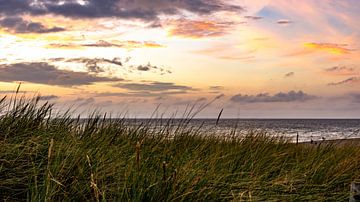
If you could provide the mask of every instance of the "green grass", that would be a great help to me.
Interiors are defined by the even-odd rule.
[[[28,100],[24,98],[4,99],[0,103],[0,192],[2,200],[16,201],[20,200],[39,201],[174,201],[238,201],[261,200],[272,201],[324,200],[343,201],[348,199],[350,182],[360,177],[360,155],[359,148],[355,146],[334,146],[329,144],[318,146],[302,144],[297,145],[290,143],[283,139],[278,139],[267,136],[264,132],[255,132],[249,131],[247,137],[238,137],[230,133],[226,138],[209,133],[204,135],[198,130],[187,125],[188,119],[185,119],[180,127],[171,126],[171,121],[159,124],[155,131],[151,125],[132,126],[120,119],[114,119],[103,121],[103,117],[95,114],[82,125],[80,119],[71,119],[71,113],[54,114],[53,106],[47,103],[39,104],[39,99]]]

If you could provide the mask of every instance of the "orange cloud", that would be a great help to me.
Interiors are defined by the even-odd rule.
[[[127,41],[117,42],[120,44],[124,47],[129,48],[127,49],[140,48],[161,48],[166,47],[162,45],[155,42],[149,41],[145,41],[143,42],[139,41],[135,41],[129,40],[131,41]]]
[[[144,42],[144,44],[142,44],[146,47],[151,48],[162,48],[166,46],[163,46],[163,45],[152,42],[147,41],[149,42]]]
[[[348,45],[347,44],[343,44],[327,43],[306,43],[305,46],[307,48],[316,51],[316,50],[328,52],[332,54],[341,55],[345,54],[349,54],[352,50],[348,48],[347,49]]]
[[[332,58],[330,59],[332,60],[337,60],[338,56],[342,56],[350,53],[355,50],[349,48],[348,46],[350,45],[346,44],[326,43],[304,43],[304,48],[296,50],[292,52],[285,54],[285,56],[299,56],[313,54],[319,52],[319,51],[329,53],[336,57]]]
[[[189,38],[193,38],[214,37],[221,36],[227,34],[230,27],[232,27],[233,23],[225,22],[202,21],[196,20],[186,20],[183,19],[179,20],[173,20],[168,22],[168,24],[170,28],[168,32],[170,36],[179,36]]]

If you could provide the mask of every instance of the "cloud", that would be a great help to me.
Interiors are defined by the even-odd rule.
[[[95,99],[91,97],[92,98],[78,98],[72,101],[72,102],[77,103],[80,105],[88,105],[94,103],[95,103],[96,100]]]
[[[83,46],[78,44],[72,43],[51,43],[47,45],[46,44],[46,48],[62,49],[82,49],[83,47]]]
[[[285,78],[293,77],[295,74],[294,72],[290,72],[284,75]]]
[[[19,17],[7,17],[0,20],[0,27],[4,27],[7,31],[17,33],[23,34],[28,33],[40,33],[38,34],[57,32],[65,31],[65,29],[61,27],[56,27],[48,28],[43,25],[43,24],[36,22],[27,21]]]
[[[354,68],[349,67],[345,66],[332,66],[334,67],[326,68],[325,71],[326,72],[330,74],[341,75],[353,75],[355,72]]]
[[[140,19],[146,21],[157,21],[159,15],[174,15],[182,13],[182,11],[186,11],[200,15],[210,14],[215,12],[222,11],[240,12],[244,10],[242,7],[225,3],[221,0],[183,0],[179,1],[167,0],[154,0],[150,1],[146,0],[89,0],[85,1],[63,0],[11,0],[0,0],[0,14],[10,15],[19,14],[41,15],[52,14],[73,18],[96,18],[113,17],[125,19]]]
[[[352,95],[351,93],[352,99],[352,101],[355,103],[360,103],[360,93],[353,93]]]
[[[330,97],[329,100],[341,101],[345,101],[344,103],[348,104],[349,106],[349,100],[351,104],[352,103],[359,104],[360,102],[360,92],[350,92],[352,93],[347,93],[343,95],[340,96]]]
[[[154,82],[150,83],[133,83],[117,84],[112,86],[117,87],[124,89],[134,91],[142,91],[157,92],[172,91],[176,90],[177,91],[181,90],[182,91],[186,91],[190,90],[191,91],[196,90],[192,88],[192,87],[180,85],[177,85],[173,83],[165,82]]]
[[[251,20],[259,20],[263,19],[263,17],[257,16],[244,16],[244,18]]]
[[[271,95],[267,93],[263,93],[255,95],[244,95],[238,94],[234,96],[229,99],[233,102],[240,103],[260,103],[281,102],[298,102],[298,101],[302,102],[314,99],[316,98],[316,96],[310,95],[307,94],[301,91],[295,92],[297,91],[291,91],[287,93],[282,93],[282,92],[272,95]]]
[[[149,63],[145,65],[131,66],[134,70],[143,72],[156,71],[160,73],[160,75],[169,74],[173,73],[171,71],[166,69],[166,68],[159,67],[154,65],[151,65],[150,62]]]
[[[0,81],[5,82],[23,81],[33,83],[44,84],[49,85],[68,86],[89,85],[98,82],[106,82],[121,81],[124,79],[116,78],[100,77],[84,72],[75,72],[67,70],[62,70],[58,69],[54,66],[44,62],[34,62],[32,63],[22,63],[6,64],[0,65]]]
[[[177,100],[177,101],[172,104],[174,105],[190,106],[194,106],[198,104],[203,104],[208,101],[207,98],[202,97],[200,98],[188,100]]]
[[[349,54],[349,53],[354,50],[349,49],[347,44],[326,43],[325,43],[306,43],[305,46],[306,47],[313,50],[324,51],[334,54],[338,54],[340,55],[345,54]]]
[[[278,19],[277,24],[283,25],[287,25],[292,23],[292,21],[284,19],[283,20],[279,20]]]
[[[45,96],[40,96],[40,100],[48,101],[51,100],[58,99],[59,97],[60,96],[52,95],[47,95]]]
[[[65,44],[53,43],[46,46],[49,48],[60,48],[77,49],[86,47],[105,48],[123,48],[127,49],[146,48],[162,48],[166,46],[164,46],[155,42],[149,41],[135,41],[131,40],[127,41],[118,41],[116,40],[111,42],[103,40],[99,40],[99,41],[92,43],[87,43],[79,44],[71,43]]]
[[[123,46],[123,44],[112,43],[104,40],[100,40],[95,43],[86,44],[82,44],[81,46],[90,47],[117,47],[122,48]]]
[[[347,79],[337,82],[333,82],[328,84],[330,86],[336,86],[350,84],[360,84],[360,77],[358,76],[354,76],[356,77],[351,77]]]
[[[142,71],[150,71],[152,69],[157,69],[157,67],[156,66],[152,66],[149,62],[147,65],[140,65],[136,67],[137,70]]]
[[[121,60],[121,58],[116,57],[110,60],[111,59],[101,58],[89,58],[81,57],[81,58],[63,59],[64,60],[67,62],[71,62],[84,63],[86,67],[89,72],[96,73],[105,72],[105,69],[98,65],[103,63],[112,64],[118,66],[123,67],[123,63]],[[55,59],[56,61],[56,58]]]
[[[113,70],[108,65],[108,64],[113,65],[117,67],[121,67],[126,70],[130,72],[135,71],[146,72],[150,71],[159,73],[161,75],[167,74],[171,74],[172,72],[171,71],[166,69],[166,68],[156,66],[151,64],[150,62],[145,65],[130,65],[126,64],[130,61],[130,57],[123,59],[122,59],[118,57],[112,58],[114,59],[100,58],[92,58],[80,57],[78,58],[72,58],[68,59],[64,58],[52,58],[48,59],[48,61],[53,62],[59,62],[76,63],[80,63],[84,64],[87,69],[88,72],[95,73],[112,72]],[[107,66],[103,65],[107,64]]]
[[[221,22],[209,21],[195,20],[179,19],[181,20],[176,20],[168,21],[167,26],[169,26],[169,35],[174,36],[179,36],[189,38],[194,38],[213,37],[222,36],[228,33],[232,27],[233,27],[234,23],[228,22]]]
[[[81,103],[81,105],[86,105],[91,104],[95,102],[95,99],[93,98],[88,98],[84,99]]]
[[[144,91],[140,90],[142,91],[138,91],[122,92],[110,92],[98,93],[94,94],[94,96],[99,97],[159,97],[164,98],[165,96],[174,95],[186,94],[189,92],[184,90],[170,91],[161,92],[151,91]]]
[[[153,48],[162,48],[166,46],[150,41],[146,41],[141,43],[140,42],[140,47]],[[130,41],[133,42],[135,41]],[[129,40],[128,42],[130,42]]]
[[[224,95],[226,94],[221,94],[217,95],[214,99],[220,99],[226,96]]]
[[[292,52],[283,55],[286,56],[300,56],[313,54],[319,52],[324,52],[329,53],[335,55],[342,55],[349,54],[355,50],[348,47],[350,46],[348,44],[328,43],[305,43],[304,46],[304,48],[296,50]]]
[[[34,93],[34,91],[23,91],[19,90],[21,91],[11,90],[0,90],[0,94],[13,94],[18,93],[22,94],[27,93]]]
[[[225,88],[222,86],[210,86],[209,89],[212,90],[222,90]]]

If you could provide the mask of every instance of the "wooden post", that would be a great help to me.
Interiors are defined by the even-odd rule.
[[[216,123],[217,126],[219,122],[219,121],[223,111],[223,110],[222,108],[218,116]]]
[[[360,202],[360,181],[354,181],[351,183],[350,194],[349,202]]]
[[[299,140],[299,135],[297,131],[296,142],[297,145]]]

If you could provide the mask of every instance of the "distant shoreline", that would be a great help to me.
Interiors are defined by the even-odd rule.
[[[360,138],[350,138],[346,139],[339,139],[325,140],[315,141],[311,142],[311,141],[302,142],[299,144],[309,144],[318,145],[322,144],[329,145],[329,144],[337,146],[351,145],[354,146],[360,146]]]

